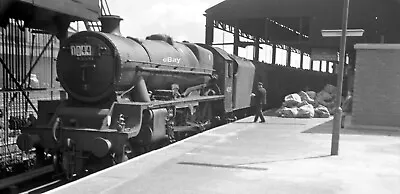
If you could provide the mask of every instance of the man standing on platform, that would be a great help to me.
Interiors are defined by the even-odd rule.
[[[264,105],[268,102],[266,102],[266,97],[267,93],[265,89],[263,88],[263,84],[260,82],[258,82],[258,85],[257,90],[255,96],[255,105],[256,111],[255,115],[254,122],[258,122],[257,121],[259,117],[261,119],[260,123],[264,123],[265,121],[262,110]]]
[[[341,122],[341,128],[344,128],[345,126],[345,120],[346,116],[348,116],[352,114],[352,110],[353,94],[352,96],[353,92],[352,91],[348,91],[348,94],[342,105],[342,110],[343,110]]]

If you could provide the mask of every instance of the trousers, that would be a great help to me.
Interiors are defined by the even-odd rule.
[[[255,115],[254,122],[257,122],[258,118],[260,118],[261,122],[265,122],[265,119],[263,115],[262,109],[262,105],[261,104],[256,106],[256,110]]]

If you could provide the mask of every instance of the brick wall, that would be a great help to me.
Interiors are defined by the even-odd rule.
[[[357,53],[354,87],[354,93],[353,110],[352,125],[369,126],[396,127],[396,128],[400,127],[400,44],[360,44],[355,46]]]

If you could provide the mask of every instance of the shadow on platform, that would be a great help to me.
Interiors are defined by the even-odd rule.
[[[261,123],[258,121],[259,122],[247,121],[238,121],[234,123],[237,124],[235,123],[240,124],[252,124],[250,123],[258,124],[262,125],[262,124],[266,125],[270,124],[268,125],[284,125],[299,126],[303,126],[307,124],[301,123],[296,123],[290,122],[286,123],[280,122],[272,122],[267,120],[265,123]]]
[[[184,165],[201,166],[205,167],[220,168],[238,169],[249,170],[267,171],[268,169],[269,168],[256,167],[240,166],[246,164],[236,165],[232,165],[216,164],[206,163],[188,162],[179,162],[178,164]]]
[[[331,155],[321,155],[319,156],[315,156],[300,158],[285,159],[277,160],[266,161],[254,162],[247,163],[231,164],[215,164],[207,163],[187,162],[180,162],[177,164],[185,165],[200,166],[205,167],[220,168],[239,169],[246,170],[250,170],[267,171],[268,169],[269,168],[255,167],[251,167],[247,165],[256,165],[273,163],[284,162],[289,162],[293,161],[306,160],[324,158],[331,157]]]
[[[361,129],[351,128],[351,126],[350,122],[351,118],[346,118],[346,121],[345,128],[341,128],[340,133],[340,134],[347,135],[363,135],[384,136],[391,136],[400,137],[400,131],[395,131],[379,129]],[[331,120],[302,132],[302,133],[323,134],[332,134],[333,124],[333,120]]]
[[[315,159],[331,157],[331,155],[321,155],[319,156],[314,156],[299,158],[286,159],[276,160],[267,161],[257,162],[248,163],[234,164],[235,165],[249,165],[266,164],[270,163],[287,162],[303,160]]]

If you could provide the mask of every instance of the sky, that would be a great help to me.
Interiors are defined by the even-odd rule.
[[[118,15],[124,19],[121,23],[121,31],[124,36],[130,36],[140,38],[144,38],[149,35],[158,33],[167,34],[173,37],[175,40],[180,41],[186,40],[192,42],[199,42],[203,43],[205,39],[205,27],[206,17],[204,16],[205,10],[223,1],[224,0],[139,0],[107,0],[112,15]]]

